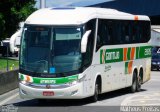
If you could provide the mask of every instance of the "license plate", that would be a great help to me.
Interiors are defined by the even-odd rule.
[[[50,91],[43,91],[43,96],[54,96],[54,92]]]

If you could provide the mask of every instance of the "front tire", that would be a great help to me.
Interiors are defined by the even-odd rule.
[[[94,94],[91,98],[92,103],[93,102],[97,102],[98,100],[99,89],[99,85],[98,81],[96,81]]]

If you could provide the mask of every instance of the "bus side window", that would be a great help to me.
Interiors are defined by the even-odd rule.
[[[130,39],[129,34],[129,27],[127,22],[125,25],[125,43],[128,44],[130,40],[128,39]]]
[[[147,21],[143,21],[142,23],[141,21],[141,25],[142,29],[141,27],[142,31],[142,40],[143,38],[142,42],[144,42],[144,43],[149,41],[150,37],[150,23]]]
[[[114,30],[114,26],[113,21],[108,21],[107,27],[108,25],[107,31],[108,29],[107,41],[107,45],[111,45],[115,44],[115,36],[114,32],[115,34]]]
[[[98,51],[98,50],[101,46],[102,45],[101,40],[101,38],[102,34],[101,36],[102,27],[102,23],[99,19],[98,24],[98,29],[97,36],[96,47],[96,51]]]
[[[99,20],[98,25],[97,39],[96,46],[96,50],[97,52],[99,48],[103,45],[104,45],[103,39],[104,37],[104,21],[103,20]]]
[[[119,21],[117,22],[116,22],[114,30],[115,30],[116,40],[115,39],[115,44],[123,44],[122,35],[122,30],[121,32],[122,27],[121,29],[122,26],[120,21]]]
[[[100,19],[99,20],[98,24],[99,22],[98,26],[97,41],[96,47],[96,51],[98,51],[99,48],[104,45],[109,45],[110,43],[110,39],[108,27],[109,27],[108,22],[108,20]]]
[[[137,29],[137,33],[138,37],[137,35],[138,43],[140,43],[142,42],[142,30],[140,25],[139,23]]]
[[[101,46],[102,44],[100,38],[99,34],[98,36],[97,34],[97,40],[96,51],[98,51],[98,50]]]
[[[136,28],[135,24],[136,24],[135,21],[132,25],[132,43],[136,43]]]

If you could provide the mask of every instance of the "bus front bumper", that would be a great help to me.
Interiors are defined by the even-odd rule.
[[[30,98],[45,99],[79,99],[84,98],[83,89],[83,83],[78,83],[75,85],[65,88],[59,89],[55,89],[35,88],[25,85],[21,83],[19,83],[19,93],[21,98]],[[44,95],[44,92],[50,92],[53,94],[51,95]]]

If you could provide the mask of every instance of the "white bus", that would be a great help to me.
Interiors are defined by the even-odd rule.
[[[10,38],[10,43],[9,41],[10,47],[10,49],[11,53],[16,55],[17,58],[19,53],[20,40],[21,36],[24,23],[25,22],[20,22],[19,24],[19,28]]]
[[[12,53],[13,54],[17,55],[15,56],[18,57],[19,49],[18,45],[19,47],[20,45],[20,41],[22,30],[19,30],[17,31],[11,36],[10,41],[10,50]]]
[[[25,22],[21,40],[20,63],[19,74],[20,84],[19,82],[20,96],[23,98],[52,99],[79,99],[89,97],[94,101],[98,101],[98,95],[107,92],[123,88],[130,87],[132,92],[140,91],[141,85],[150,79],[151,59],[151,47],[149,43],[150,37],[150,20],[147,16],[135,15],[130,14],[111,9],[83,7],[76,7],[74,8],[52,8],[40,9],[29,16]]]

